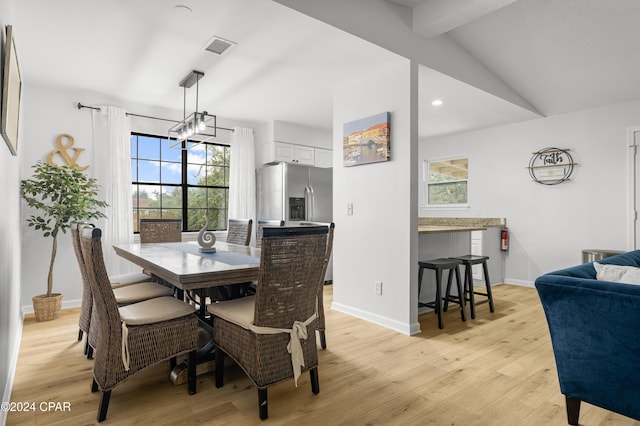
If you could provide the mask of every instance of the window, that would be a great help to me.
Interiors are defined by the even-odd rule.
[[[468,158],[455,158],[451,159],[434,161],[425,160],[426,166],[427,195],[428,205],[455,205],[466,204],[468,200],[467,184],[468,178]]]
[[[138,232],[138,221],[143,218],[178,218],[182,220],[183,231],[198,231],[204,226],[207,213],[211,228],[218,230],[226,230],[229,192],[229,172],[230,146],[212,143],[182,142],[189,145],[190,149],[184,150],[169,145],[177,142],[163,137],[132,133],[131,140],[132,194],[134,232]]]

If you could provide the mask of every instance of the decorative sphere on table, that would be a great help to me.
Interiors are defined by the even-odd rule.
[[[212,253],[216,252],[214,245],[216,241],[215,233],[207,230],[209,225],[209,220],[207,216],[206,218],[205,225],[198,233],[197,241],[200,246],[199,251],[205,253]]]

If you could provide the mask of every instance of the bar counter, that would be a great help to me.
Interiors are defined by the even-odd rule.
[[[458,218],[436,217],[420,217],[418,220],[418,234],[426,234],[450,232],[460,232],[483,231],[490,227],[499,227],[501,228],[506,226],[506,218]]]

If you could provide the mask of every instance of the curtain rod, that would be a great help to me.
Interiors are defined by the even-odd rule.
[[[151,116],[132,113],[126,112],[126,116],[132,116],[156,120],[178,123],[181,121],[175,120],[158,117]],[[98,107],[84,105],[78,102],[77,107],[79,110],[84,108],[91,109],[99,111],[102,110]],[[217,126],[214,128],[234,132],[234,129]],[[210,135],[200,133],[201,135],[208,136],[214,136]]]

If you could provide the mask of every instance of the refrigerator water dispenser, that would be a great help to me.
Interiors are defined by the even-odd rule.
[[[302,221],[306,220],[305,213],[305,198],[299,197],[289,197],[289,221]]]

